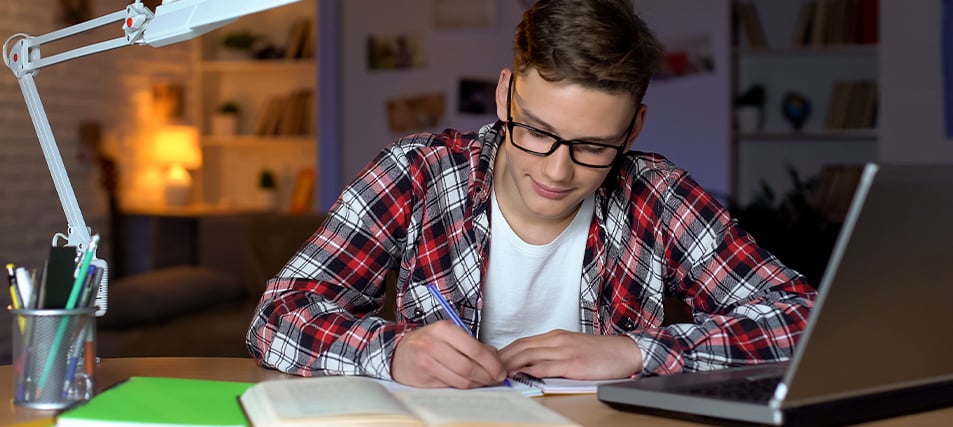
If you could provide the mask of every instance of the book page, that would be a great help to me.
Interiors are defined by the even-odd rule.
[[[288,424],[330,419],[403,419],[413,424],[414,415],[403,403],[384,388],[370,379],[359,377],[315,377],[289,380],[264,381],[254,386],[241,397],[242,404],[255,425],[267,425],[278,420]]]
[[[576,424],[537,402],[515,391],[484,391],[445,389],[419,389],[394,392],[399,398],[430,426],[441,426],[461,424],[493,424],[497,426],[516,425],[561,426],[575,426]]]

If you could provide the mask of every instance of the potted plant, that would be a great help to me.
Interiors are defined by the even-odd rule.
[[[255,44],[261,37],[248,30],[243,29],[230,32],[226,34],[221,41],[222,47],[222,59],[247,59],[252,57]]]
[[[238,133],[239,119],[241,108],[237,102],[229,100],[221,103],[217,108],[215,113],[212,118],[212,134],[218,136],[233,136]]]
[[[258,185],[260,205],[263,209],[273,211],[278,209],[279,205],[277,186],[277,183],[274,175],[269,169],[264,169],[260,172]]]
[[[763,111],[766,100],[765,91],[764,87],[760,84],[754,84],[743,93],[735,99],[735,116],[737,129],[741,132],[751,132],[760,131],[763,127]]]

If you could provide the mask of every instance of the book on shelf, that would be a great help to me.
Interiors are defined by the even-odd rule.
[[[401,389],[391,390],[379,381],[364,377],[340,376],[284,379],[265,381],[254,385],[240,396],[239,401],[251,424],[257,427],[303,426],[310,425],[335,426],[371,425],[406,426],[526,426],[573,426],[578,425],[535,401],[513,390]]]
[[[311,207],[315,182],[315,169],[308,167],[300,169],[295,181],[288,210],[291,213],[305,213],[310,211]]]
[[[312,20],[308,18],[304,18],[296,21],[292,24],[289,33],[289,37],[285,52],[285,59],[296,59],[313,58],[313,29]]]
[[[314,98],[313,92],[309,89],[303,89],[284,96],[271,96],[266,99],[257,120],[254,133],[263,136],[290,135],[305,135],[314,131],[313,107]]]
[[[838,33],[838,39],[840,44],[857,44],[861,43],[861,19],[860,10],[861,4],[860,0],[844,0],[842,8],[842,24]]]
[[[877,21],[877,0],[809,0],[801,4],[797,23],[795,27],[794,40],[796,46],[814,46],[871,43],[876,43]]]
[[[801,4],[795,27],[795,33],[793,43],[794,46],[805,46],[810,44],[813,29],[812,25],[814,20],[813,18],[817,4],[816,1],[807,1]]]
[[[826,128],[831,129],[839,129],[843,128],[847,120],[846,118],[848,113],[849,103],[851,90],[853,85],[852,82],[842,81],[838,81],[834,83],[829,99],[826,121]]]
[[[284,101],[281,96],[269,96],[263,103],[262,109],[259,112],[254,131],[254,134],[264,136],[276,134],[280,120],[281,113],[283,109]]]
[[[835,221],[841,221],[845,216],[853,199],[854,193],[861,178],[863,165],[826,165],[822,170],[815,193],[814,204],[829,219]]]
[[[877,44],[879,41],[879,0],[860,0],[859,10],[860,20],[860,42],[864,44]]]
[[[739,22],[744,29],[745,34],[747,38],[749,47],[767,47],[767,42],[763,26],[760,19],[756,6],[752,3],[745,2],[736,4],[736,11]]]
[[[814,2],[812,19],[810,25],[811,31],[807,45],[820,45],[825,44],[826,33],[829,11],[830,10],[829,5],[826,0],[819,0]]]
[[[132,377],[98,394],[88,401],[63,411],[56,419],[56,427],[88,427],[108,425],[114,427],[156,427],[175,426],[244,427],[248,421],[236,399],[255,383],[156,377]]]
[[[824,44],[829,44],[833,45],[851,43],[855,43],[857,40],[851,40],[851,37],[844,33],[848,27],[848,23],[859,18],[854,17],[853,19],[847,16],[847,3],[857,0],[828,0],[823,3],[830,9],[828,15],[829,18],[826,23]]]
[[[875,127],[878,99],[878,91],[877,84],[872,81],[860,80],[858,81],[839,81],[835,83],[831,93],[826,120],[826,129],[847,129],[868,128]]]

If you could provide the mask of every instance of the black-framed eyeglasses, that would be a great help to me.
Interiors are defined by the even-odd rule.
[[[636,117],[634,116],[627,128],[623,142],[617,145],[575,140],[565,140],[554,134],[523,123],[512,120],[511,107],[511,97],[514,87],[514,74],[511,74],[507,96],[507,116],[506,125],[510,140],[514,147],[533,155],[543,157],[548,156],[555,152],[560,145],[565,145],[569,147],[570,157],[573,162],[583,166],[595,168],[606,168],[611,166],[620,156],[629,139]]]

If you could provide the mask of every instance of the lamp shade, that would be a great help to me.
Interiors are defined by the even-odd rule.
[[[189,126],[169,125],[160,128],[157,133],[153,145],[153,161],[162,165],[178,165],[186,169],[196,169],[202,166],[202,154],[199,145],[197,128]]]

